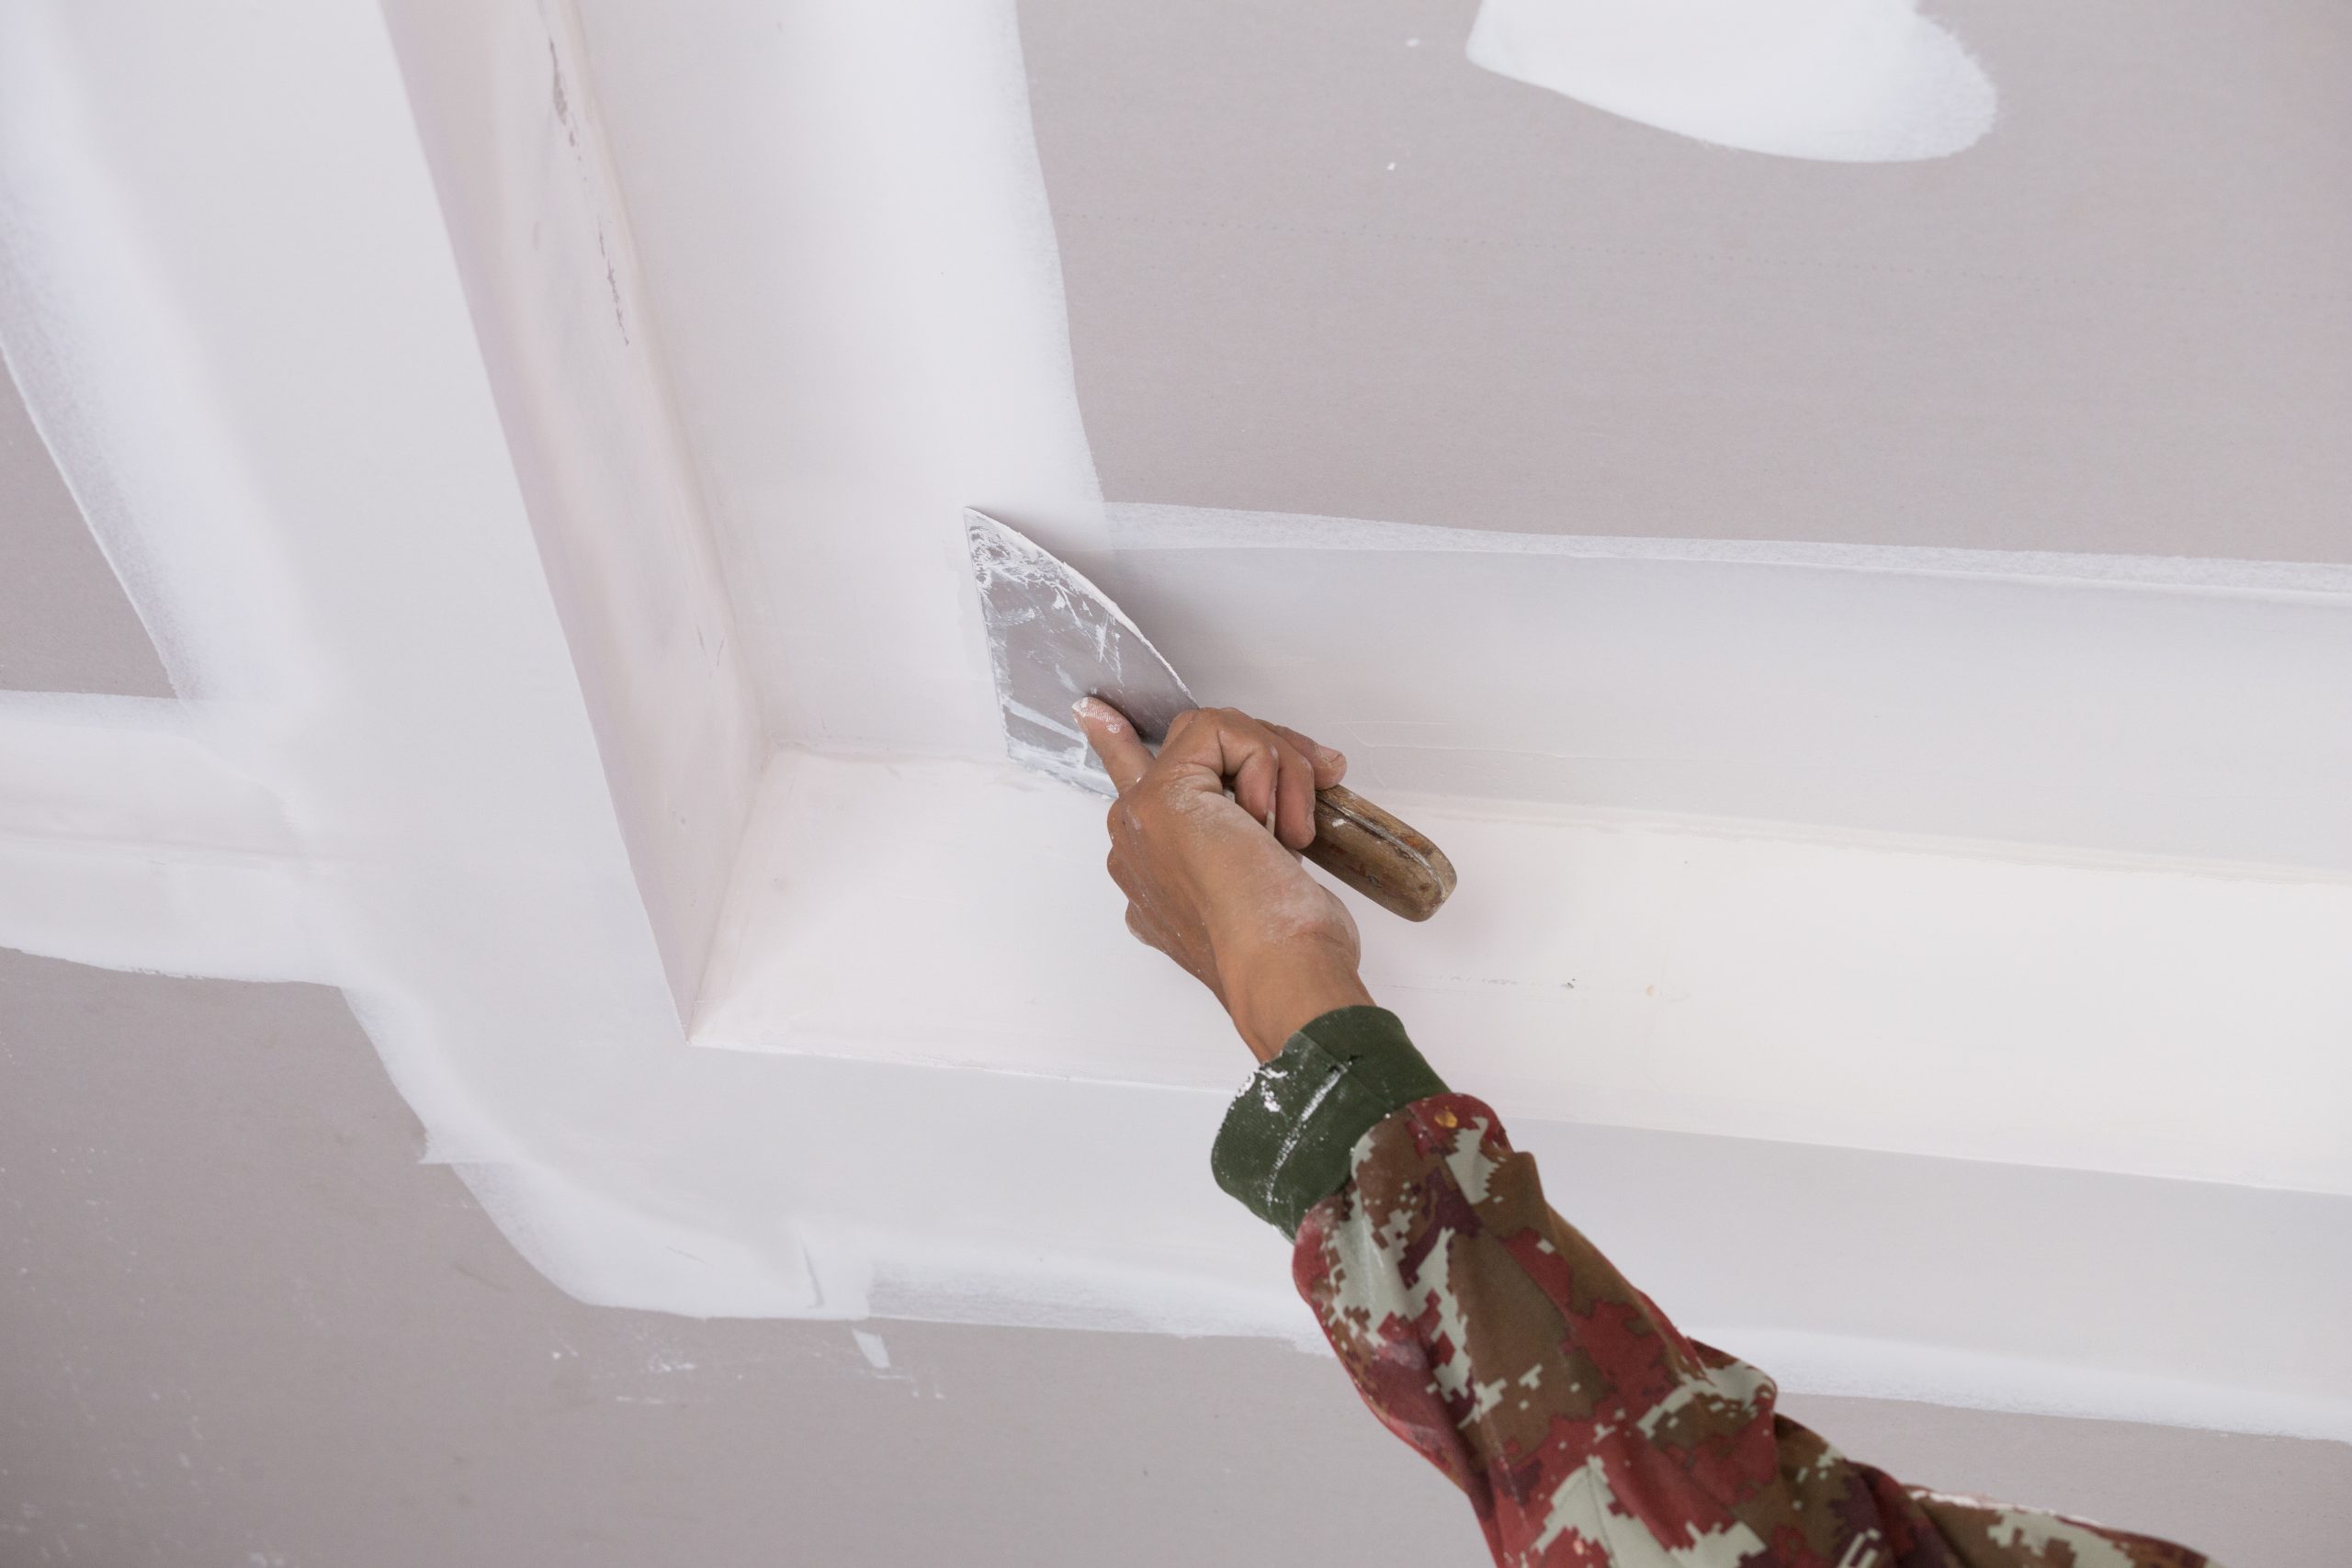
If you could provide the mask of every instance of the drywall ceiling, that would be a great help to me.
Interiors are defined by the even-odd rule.
[[[0,699],[0,945],[115,968],[337,986],[445,1164],[525,1258],[581,1303],[690,1317],[885,1318],[1303,1337],[1278,1243],[1192,1172],[1244,1062],[1204,994],[1126,939],[1099,860],[1099,805],[1004,766],[960,541],[961,507],[979,503],[1103,566],[1208,691],[1343,725],[1369,780],[1401,787],[1465,873],[1442,925],[1371,927],[1368,972],[1459,1078],[1501,1099],[1594,1234],[1690,1325],[1767,1359],[1787,1385],[2322,1436],[2352,1432],[2352,1375],[2333,1304],[2351,1292],[2342,971],[2352,912],[2340,810],[2352,594],[2325,564],[2209,572],[2092,554],[2026,560],[1890,543],[1832,558],[1595,543],[1440,548],[1354,523],[1101,504],[1060,328],[1060,280],[1011,6],[412,3],[220,15],[154,4],[127,28],[72,5],[0,9],[0,341],[52,446],[187,702],[50,693]],[[1989,1304],[1939,1288],[1952,1255],[1998,1254],[2027,1285]],[[2188,1255],[2269,1304],[2268,1333],[2242,1335],[2238,1298],[2171,1289]],[[1723,1195],[1706,1248],[1689,1245],[1693,1190]]]
[[[2249,4],[1958,0],[1928,8],[1972,50],[2000,91],[1992,131],[1960,154],[1918,164],[1829,164],[1731,151],[1621,118],[1475,66],[1464,55],[1477,0],[1181,0],[1144,6],[1021,0],[1030,92],[1062,261],[1086,428],[1109,499],[1559,534],[1839,542],[2352,562],[2352,446],[2340,434],[2352,391],[2352,13],[2322,0]]]

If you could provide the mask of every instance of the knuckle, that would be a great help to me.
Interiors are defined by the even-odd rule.
[[[1106,872],[1115,886],[1132,898],[1136,884],[1130,868],[1123,858],[1114,853],[1106,858]]]

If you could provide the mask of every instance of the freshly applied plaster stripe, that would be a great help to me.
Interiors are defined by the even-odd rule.
[[[1443,527],[1419,524],[1147,502],[1114,502],[1106,507],[1114,547],[1121,551],[1250,548],[1528,555],[1592,559],[1774,566],[1847,571],[2237,593],[2262,597],[2352,599],[2352,566],[2214,558],[1702,538],[1662,538],[1579,534],[1541,534]]]

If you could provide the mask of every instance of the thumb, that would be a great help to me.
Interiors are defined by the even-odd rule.
[[[1128,721],[1118,710],[1099,697],[1088,696],[1073,705],[1073,713],[1096,755],[1100,758],[1115,788],[1123,795],[1136,784],[1151,766],[1153,756]]]

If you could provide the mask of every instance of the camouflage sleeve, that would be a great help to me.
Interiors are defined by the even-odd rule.
[[[1350,1008],[1314,1021],[1255,1077],[1228,1115],[1212,1164],[1226,1189],[1295,1236],[1295,1279],[1372,1412],[1468,1495],[1498,1564],[1760,1568],[2199,1568],[2207,1560],[2186,1549],[2052,1515],[1905,1487],[1775,1413],[1776,1387],[1757,1369],[1686,1337],[1547,1204],[1532,1158],[1512,1149],[1494,1112],[1478,1100],[1447,1092],[1385,1010]]]

